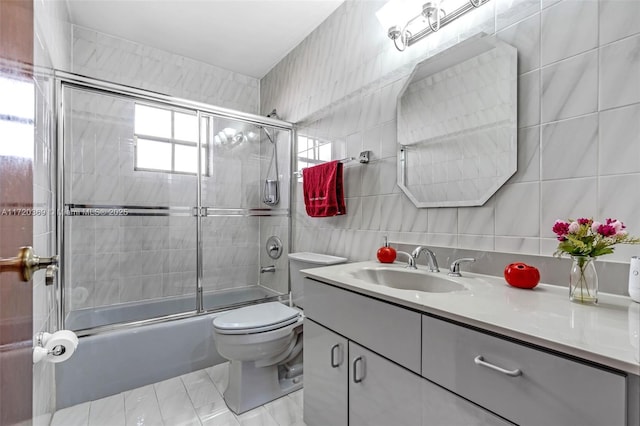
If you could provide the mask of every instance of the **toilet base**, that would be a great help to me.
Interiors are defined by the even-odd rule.
[[[231,360],[229,367],[229,382],[223,395],[228,408],[236,414],[240,414],[286,395],[303,387],[303,375],[287,378],[286,369],[277,365],[262,367],[256,367],[254,361],[237,361]]]

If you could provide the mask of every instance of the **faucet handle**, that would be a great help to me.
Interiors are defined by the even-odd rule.
[[[454,260],[451,264],[450,267],[448,274],[450,276],[456,277],[460,277],[462,276],[460,272],[460,264],[464,262],[468,262],[471,263],[476,261],[476,259],[474,258],[462,258]]]
[[[405,267],[405,268],[410,269],[417,269],[415,262],[415,258],[413,255],[403,251],[397,251],[397,254],[401,254],[406,256],[407,258],[407,264]]]

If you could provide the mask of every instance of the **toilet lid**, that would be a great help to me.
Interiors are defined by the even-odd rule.
[[[216,317],[213,321],[214,327],[221,332],[229,334],[258,332],[267,331],[288,325],[296,322],[300,315],[299,311],[278,302],[270,302],[250,306],[234,310]]]

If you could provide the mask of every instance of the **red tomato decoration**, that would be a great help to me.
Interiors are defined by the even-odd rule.
[[[532,289],[540,282],[540,274],[537,268],[519,262],[510,264],[504,269],[504,277],[508,284],[515,287],[527,289]]]
[[[389,246],[382,246],[377,252],[377,259],[382,263],[392,263],[395,261],[397,254],[395,249]]]

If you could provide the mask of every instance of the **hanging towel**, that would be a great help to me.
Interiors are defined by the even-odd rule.
[[[302,169],[304,198],[307,214],[312,217],[327,217],[346,214],[346,208],[344,200],[343,185],[343,164],[338,161],[332,161],[330,162],[307,168]]]

